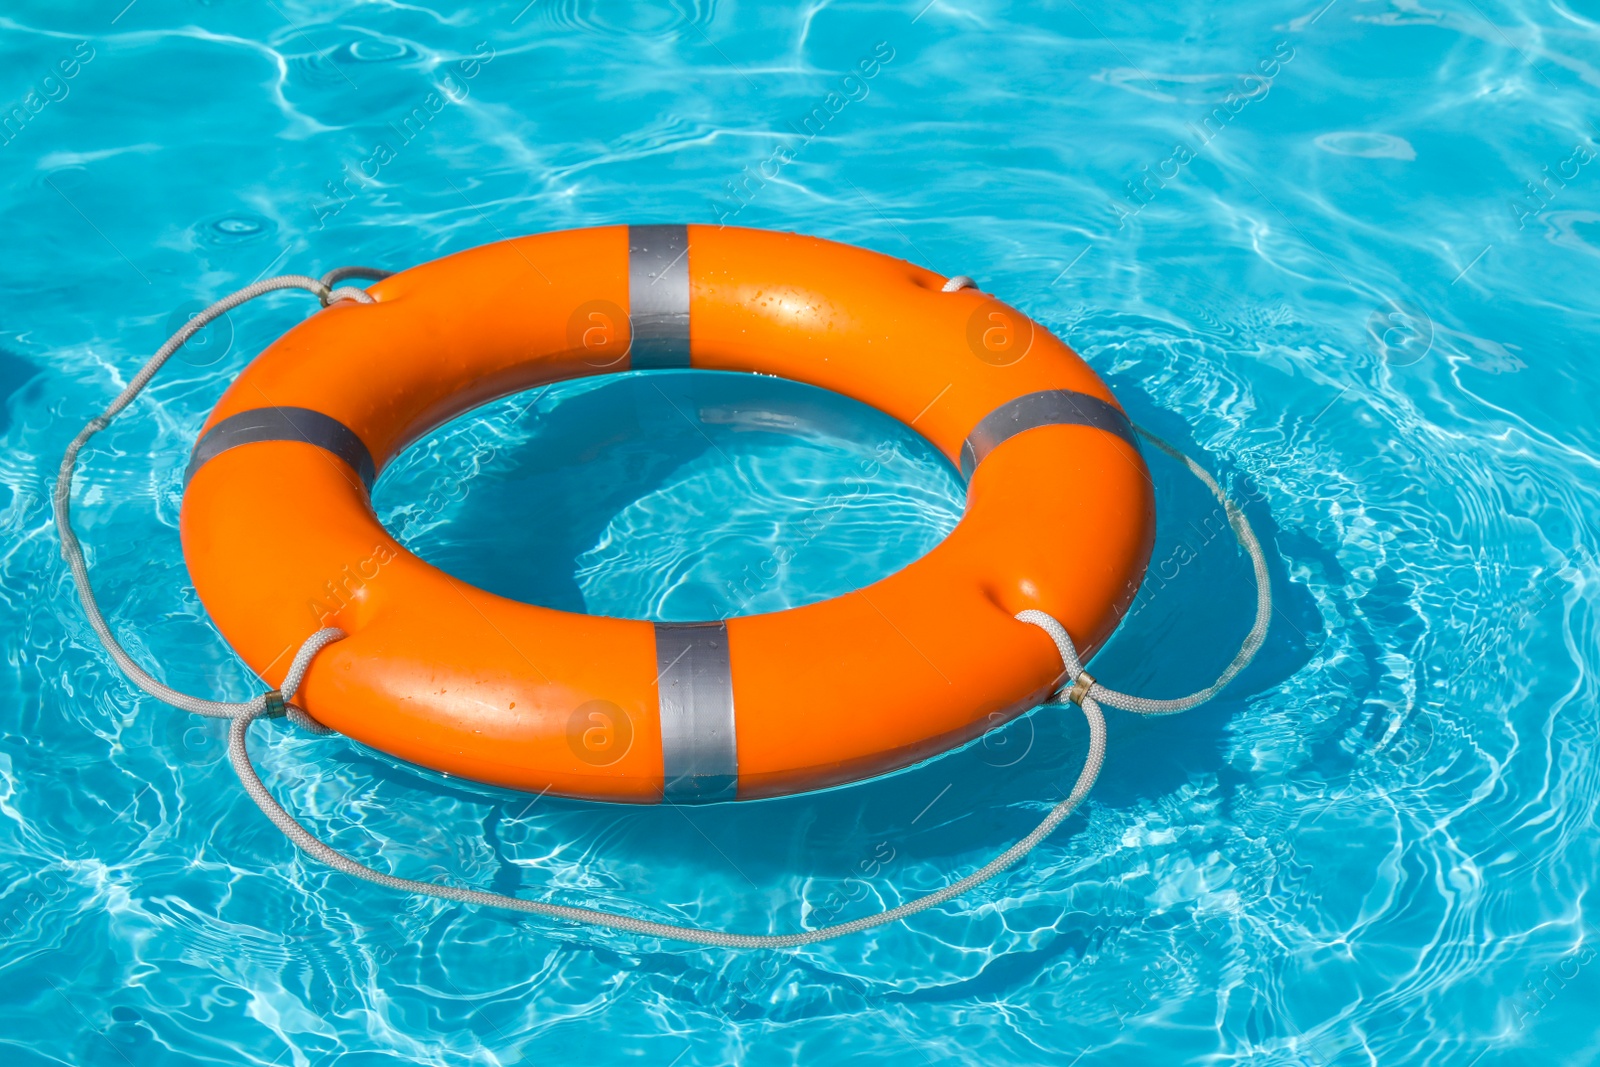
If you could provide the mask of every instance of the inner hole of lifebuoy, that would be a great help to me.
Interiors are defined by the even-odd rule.
[[[658,621],[700,621],[781,610],[841,595],[893,573],[931,550],[955,527],[965,503],[960,474],[918,432],[868,405],[816,387],[758,375],[699,371],[652,371],[606,375],[564,382],[513,396],[470,412],[418,440],[387,466],[374,490],[374,504],[381,521],[407,549],[460,579],[509,598],[567,611]]]

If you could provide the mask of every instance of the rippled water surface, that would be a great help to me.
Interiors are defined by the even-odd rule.
[[[1550,1064],[1600,1061],[1595,918],[1597,768],[1595,278],[1600,275],[1600,9],[1590,0],[1385,0],[1156,4],[591,3],[13,2],[0,13],[0,434],[0,638],[0,1061],[10,1064],[948,1064]],[[75,601],[47,512],[61,450],[176,325],[207,301],[267,273],[412,264],[510,235],[605,223],[720,220],[835,237],[979,281],[1074,344],[1139,420],[1198,455],[1245,499],[1270,554],[1277,613],[1261,659],[1215,703],[1172,720],[1111,715],[1108,764],[1091,801],[1021,866],[979,892],[880,931],[794,952],[733,954],[406,898],[337,876],[297,855],[236,788],[217,731],[135,694],[100,651]],[[424,557],[505,594],[577,610],[669,620],[768,610],[856,588],[926,552],[960,517],[961,483],[915,433],[845,401],[772,381],[683,374],[618,376],[508,399],[424,438],[385,474],[376,503],[387,525]],[[849,918],[944,884],[1024,833],[1074,779],[1086,748],[1081,719],[1050,708],[905,773],[820,795],[684,811],[535,799],[423,774],[340,740],[258,726],[254,745],[270,786],[335,845],[396,873],[753,932],[783,932]],[[258,685],[221,642],[190,588],[175,527],[187,448],[226,381],[310,303],[286,295],[249,305],[209,330],[88,454],[75,510],[111,620],[135,654],[182,688],[241,699]],[[1250,577],[1202,492],[1170,461],[1152,459],[1161,520],[1148,583],[1095,672],[1120,689],[1170,696],[1210,680],[1249,625]]]

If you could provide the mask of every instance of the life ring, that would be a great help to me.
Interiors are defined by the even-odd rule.
[[[206,421],[190,459],[180,521],[185,557],[201,600],[228,643],[270,684],[279,684],[307,633],[332,624],[349,635],[318,653],[296,700],[315,720],[405,761],[498,786],[609,801],[684,802],[771,797],[846,783],[900,768],[965,743],[1046,699],[1062,680],[1062,658],[1047,634],[1012,617],[1037,608],[1060,620],[1086,655],[1103,644],[1136,591],[1150,553],[1155,522],[1151,483],[1127,419],[1101,379],[1060,339],[971,285],[868,250],[795,234],[710,226],[644,225],[566,231],[503,241],[424,264],[374,283],[371,303],[338,301],[286,333],[243,370]],[[471,407],[552,381],[619,370],[686,367],[776,375],[854,396],[916,428],[968,478],[966,513],[944,542],[902,570],[853,593],[790,610],[690,625],[570,614],[501,598],[462,582],[408,553],[376,520],[368,494],[380,469],[408,443]]]

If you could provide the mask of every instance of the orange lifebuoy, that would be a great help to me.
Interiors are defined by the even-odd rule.
[[[373,303],[337,302],[287,333],[247,367],[212,412],[191,455],[181,519],[185,556],[201,599],[225,637],[252,668],[276,685],[308,632],[334,624],[350,635],[318,654],[297,699],[313,717],[360,742],[415,763],[487,783],[585,798],[639,802],[760,798],[830,786],[893,770],[961,744],[1037,704],[1061,681],[1061,659],[1047,634],[1012,617],[1030,607],[1055,615],[1087,654],[1107,639],[1145,572],[1155,524],[1149,477],[1126,419],[1105,385],[1061,340],[987,294],[885,255],[800,235],[707,226],[615,226],[513,239],[421,265],[372,285]],[[376,520],[367,494],[378,471],[410,441],[473,406],[550,381],[621,370],[681,367],[774,374],[850,395],[913,426],[970,478],[965,515],[942,544],[900,571],[851,594],[781,612],[690,625],[571,614],[509,600],[467,585],[405,551]],[[1095,521],[1075,521],[1092,501]]]

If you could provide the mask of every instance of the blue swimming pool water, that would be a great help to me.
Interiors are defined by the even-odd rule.
[[[1300,4],[696,3],[15,2],[0,13],[0,393],[0,639],[0,1061],[10,1064],[950,1064],[1551,1064],[1600,1060],[1596,1013],[1596,506],[1600,493],[1594,359],[1600,243],[1600,7],[1576,0],[1337,0]],[[266,273],[364,263],[397,268],[512,234],[622,221],[721,221],[839,238],[980,281],[1078,347],[1135,417],[1199,456],[1245,499],[1270,552],[1278,609],[1260,661],[1214,704],[1173,720],[1110,719],[1110,758],[1091,803],[1013,873],[910,922],[793,954],[711,951],[399,897],[330,873],[296,855],[235,787],[217,732],[134,694],[99,650],[74,600],[46,509],[63,446],[195,307]],[[481,585],[575,609],[671,619],[768,609],[850,589],[925,552],[960,515],[960,484],[915,435],[846,403],[769,381],[622,377],[510,400],[439,431],[397,462],[376,493],[382,518],[417,551]],[[396,872],[755,933],[836,922],[937,887],[1026,831],[1075,776],[1085,748],[1081,722],[1049,709],[909,772],[816,796],[688,811],[535,800],[420,773],[347,743],[259,726],[256,747],[270,785],[334,844]],[[254,303],[213,328],[89,454],[75,510],[105,605],[130,648],[176,686],[239,699],[256,690],[189,589],[175,527],[186,449],[222,386],[266,342],[310,311],[306,299]],[[1209,681],[1249,624],[1248,569],[1215,530],[1213,506],[1172,462],[1151,460],[1162,510],[1149,582],[1095,672],[1121,689],[1170,696]],[[860,482],[861,457],[887,441],[896,462],[818,530],[804,520]],[[744,432],[728,412],[788,413]]]
[[[696,371],[659,371],[606,375],[542,387],[481,408],[414,445],[386,469],[373,494],[378,515],[406,547],[468,582],[504,596],[561,610],[663,621],[696,621],[776,611],[840,595],[902,568],[934,547],[961,519],[965,491],[958,471],[915,431],[869,406],[815,387],[754,375]]]

